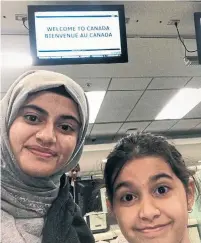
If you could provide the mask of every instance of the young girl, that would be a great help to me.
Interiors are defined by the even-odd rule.
[[[89,229],[81,216],[79,209],[72,199],[69,189],[68,180],[66,179],[65,172],[72,170],[77,164],[81,155],[88,125],[89,117],[88,103],[84,92],[79,85],[66,76],[58,73],[47,71],[29,71],[21,76],[14,82],[1,102],[1,221],[2,243],[93,243],[94,239]]]
[[[188,224],[188,214],[192,209],[194,201],[194,194],[196,182],[193,177],[192,173],[188,170],[181,155],[173,145],[169,144],[165,138],[147,133],[139,133],[135,135],[130,135],[120,140],[114,149],[109,155],[105,168],[104,174],[109,203],[110,208],[116,219],[124,236],[129,243],[190,243],[187,226]]]

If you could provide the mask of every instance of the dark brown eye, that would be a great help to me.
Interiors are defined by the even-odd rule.
[[[131,194],[127,194],[120,199],[124,202],[130,202],[135,199],[135,196]]]
[[[64,130],[69,130],[70,127],[67,125],[63,125],[60,127]]]
[[[70,132],[75,130],[70,126],[71,125],[66,124],[63,124],[59,126],[62,131],[65,132]]]
[[[131,201],[133,198],[133,196],[131,195],[126,195],[125,200],[127,201]]]
[[[161,186],[157,188],[155,192],[160,195],[166,194],[169,190],[170,189],[166,186]]]
[[[25,120],[26,120],[30,122],[35,123],[40,121],[38,117],[35,115],[26,115],[24,116]]]

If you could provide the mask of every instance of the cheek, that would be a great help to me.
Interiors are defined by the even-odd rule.
[[[174,195],[168,200],[164,201],[163,208],[168,214],[168,212],[172,214],[172,217],[179,218],[177,217],[182,218],[183,216],[183,218],[187,215],[188,217],[187,206],[187,200],[186,193],[182,185],[179,188],[179,190],[175,191]]]
[[[167,215],[168,215],[176,221],[174,222],[177,222],[183,224],[183,223],[186,224],[188,219],[187,203],[186,198],[186,197],[181,195],[181,196],[176,198],[169,203],[164,203],[163,208]]]
[[[64,137],[66,138],[61,140],[63,141],[60,140],[62,156],[64,160],[69,159],[71,155],[72,155],[74,151],[76,146],[77,140],[76,136],[66,136],[68,137]]]
[[[19,124],[16,122],[14,122],[10,128],[9,133],[9,140],[11,147],[13,151],[13,152],[17,152],[20,148],[20,146],[22,142],[23,138],[22,129],[21,129]],[[23,130],[24,132],[24,129]]]
[[[135,209],[134,209],[131,207],[119,207],[114,210],[114,214],[119,225],[123,232],[124,230],[125,232],[131,228],[132,228],[135,223],[137,215],[136,217],[136,214]]]
[[[28,126],[20,121],[21,120],[16,119],[10,128],[8,136],[12,151],[15,153],[19,153],[24,145],[29,141],[29,140],[35,133],[35,129],[33,126],[32,129]]]

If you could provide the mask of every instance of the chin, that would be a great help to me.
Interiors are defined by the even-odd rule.
[[[22,157],[18,159],[19,163],[18,164],[21,170],[26,174],[33,177],[48,177],[52,175],[58,171],[58,166],[57,160],[46,160],[42,158],[30,158],[30,162],[28,158],[26,157]],[[26,162],[29,161],[28,163]]]
[[[56,171],[55,167],[51,168],[49,166],[45,167],[47,166],[37,166],[36,168],[36,164],[35,166],[20,166],[21,170],[26,174],[33,177],[48,177],[54,174]]]
[[[37,170],[23,170],[24,173],[28,175],[33,177],[37,177],[41,178],[44,177],[48,177],[54,174],[54,172],[50,171],[45,171],[39,170],[41,171]]]

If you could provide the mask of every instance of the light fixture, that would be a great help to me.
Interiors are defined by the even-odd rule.
[[[91,92],[86,92],[87,97],[89,102],[89,108],[90,114],[89,119],[89,123],[94,123],[98,113],[101,105],[103,101],[106,91],[89,91]]]
[[[2,52],[1,55],[1,67],[6,68],[15,68],[31,66],[32,64],[32,57],[29,55],[25,53],[6,52]]]
[[[190,88],[183,88],[179,90],[179,91],[168,103],[161,111],[156,117],[155,120],[174,119],[180,119],[183,117],[191,110],[200,102],[201,102],[201,87],[200,89]]]

